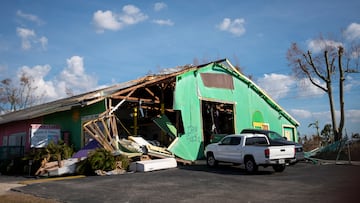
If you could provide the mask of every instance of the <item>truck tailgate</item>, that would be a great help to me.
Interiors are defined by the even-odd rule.
[[[293,145],[285,145],[281,146],[270,146],[269,149],[270,150],[269,157],[270,160],[277,159],[286,159],[293,158],[295,155],[295,149],[294,151],[295,146]]]

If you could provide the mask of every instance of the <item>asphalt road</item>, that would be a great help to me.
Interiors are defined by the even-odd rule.
[[[211,170],[204,165],[181,166],[172,169],[142,173],[137,173],[109,176],[97,176],[32,184],[16,189],[17,191],[42,197],[58,200],[62,202],[187,202],[271,202],[359,202],[360,194],[360,166],[340,165],[315,165],[307,163],[300,163],[294,166],[288,166],[283,173],[274,173],[271,167],[265,168],[260,167],[258,173],[252,175],[246,174],[244,169],[240,166],[223,165]]]

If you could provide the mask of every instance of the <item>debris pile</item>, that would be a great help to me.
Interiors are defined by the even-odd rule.
[[[145,140],[143,137],[137,136],[129,136],[126,138],[119,139],[116,123],[116,118],[113,114],[108,116],[103,116],[90,121],[84,124],[83,128],[93,139],[82,149],[76,153],[69,159],[51,162],[49,162],[49,158],[45,158],[42,163],[41,166],[35,175],[40,175],[57,176],[67,174],[72,174],[76,173],[76,167],[77,163],[87,158],[90,152],[98,148],[102,148],[109,152],[114,156],[119,156],[121,155],[127,157],[131,162],[128,168],[123,168],[121,161],[117,161],[115,169],[110,171],[99,170],[93,171],[98,175],[113,175],[126,173],[128,170],[134,172],[138,171],[143,172],[177,167],[177,162],[181,159],[175,159],[174,154],[167,150],[167,148],[158,146],[160,143]]]

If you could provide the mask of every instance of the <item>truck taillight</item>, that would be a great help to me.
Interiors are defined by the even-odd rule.
[[[270,150],[268,149],[266,149],[264,150],[265,158],[269,158],[270,154]]]

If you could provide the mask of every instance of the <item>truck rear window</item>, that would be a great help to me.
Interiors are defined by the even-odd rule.
[[[268,145],[267,141],[265,137],[253,137],[251,138],[247,138],[245,144],[246,145]]]

